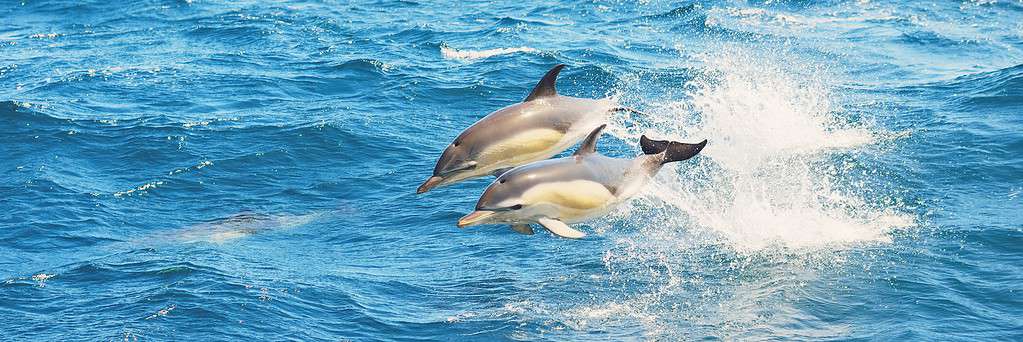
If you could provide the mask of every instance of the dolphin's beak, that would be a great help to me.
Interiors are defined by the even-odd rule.
[[[417,190],[417,194],[421,194],[428,191],[437,185],[445,179],[442,177],[436,176],[432,176],[421,185]]]
[[[461,218],[457,223],[458,227],[462,228],[473,225],[478,224],[478,222],[494,214],[494,211],[481,210],[477,210]]]

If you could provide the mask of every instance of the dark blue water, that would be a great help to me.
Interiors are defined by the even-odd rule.
[[[1023,340],[1023,11],[1019,1],[859,2],[756,1],[735,3],[515,2],[505,4],[401,1],[230,3],[190,1],[7,1],[0,10],[0,340],[698,340]],[[567,63],[558,85],[561,94],[612,98],[647,115],[615,114],[599,150],[611,156],[633,156],[640,134],[685,141],[707,138],[711,142],[700,157],[665,169],[642,194],[602,218],[580,226],[589,236],[576,242],[542,233],[523,237],[504,227],[455,228],[490,179],[478,179],[415,196],[443,148],[465,127],[494,110],[522,100],[548,67]]]

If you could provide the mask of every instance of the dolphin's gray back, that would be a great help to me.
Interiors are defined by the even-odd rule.
[[[633,160],[612,158],[596,154],[584,156],[576,156],[547,160],[528,164],[511,170],[500,177],[496,182],[504,181],[502,185],[515,188],[520,194],[531,188],[543,183],[566,182],[581,180],[595,182],[601,184],[613,194],[617,195],[633,168]]]
[[[500,142],[517,134],[535,129],[553,129],[563,134],[576,133],[580,139],[589,129],[597,126],[605,120],[605,113],[610,108],[609,101],[603,99],[599,100],[578,98],[565,96],[555,96],[547,98],[515,104],[501,109],[485,117],[468,128],[455,140],[479,150],[485,149],[493,143]],[[577,131],[583,132],[580,136]]]

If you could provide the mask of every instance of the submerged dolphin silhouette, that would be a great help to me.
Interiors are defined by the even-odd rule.
[[[173,240],[189,243],[194,242],[206,242],[221,243],[248,236],[270,231],[287,229],[306,224],[321,216],[321,213],[313,213],[301,215],[291,215],[287,214],[275,215],[247,212],[242,212],[225,218],[217,219],[189,226],[177,232],[172,236]]]
[[[529,224],[538,223],[557,235],[569,238],[582,238],[584,233],[569,227],[566,223],[575,223],[602,215],[618,204],[634,195],[667,163],[689,159],[699,153],[706,144],[706,140],[696,144],[651,140],[645,136],[641,136],[641,144],[644,154],[632,159],[610,158],[595,152],[596,143],[605,125],[592,131],[573,156],[536,162],[515,168],[503,174],[486,189],[479,199],[475,211],[458,220],[459,227],[483,224],[508,223],[517,232],[528,234],[534,233]]]

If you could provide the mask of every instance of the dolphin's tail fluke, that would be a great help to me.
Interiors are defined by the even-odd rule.
[[[650,155],[660,154],[663,153],[662,165],[667,163],[686,160],[691,158],[699,153],[705,146],[708,140],[693,144],[662,140],[652,140],[643,135],[640,140],[640,144],[644,153]]]

